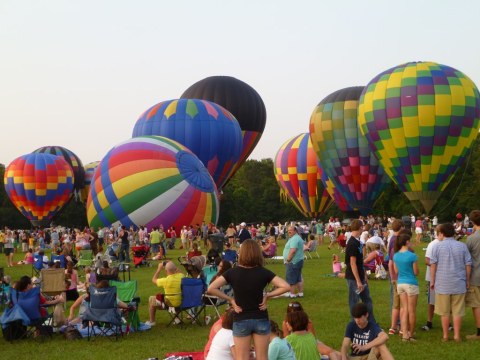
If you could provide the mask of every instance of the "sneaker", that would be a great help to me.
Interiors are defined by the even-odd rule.
[[[156,323],[154,322],[147,321],[146,320],[145,325],[152,327],[156,325]]]
[[[296,298],[299,296],[296,294],[292,294],[290,293],[289,297],[292,298]]]
[[[480,340],[480,335],[474,334],[470,335],[467,335],[466,338],[468,340]]]
[[[427,325],[425,325],[420,328],[425,331],[429,331],[433,328]]]
[[[302,292],[301,292],[296,295],[300,298],[303,298],[304,297],[304,293]]]
[[[179,323],[180,325],[181,321],[177,316],[174,320],[174,324],[178,325]]]
[[[289,298],[291,294],[289,293],[291,292],[287,292],[281,295],[281,296]]]

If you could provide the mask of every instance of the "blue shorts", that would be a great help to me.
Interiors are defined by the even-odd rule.
[[[244,337],[252,335],[250,334],[266,335],[270,334],[270,321],[267,319],[248,319],[244,320],[233,322],[233,337]]]
[[[302,280],[302,274],[301,274],[303,266],[304,261],[302,260],[296,263],[297,264],[289,263],[285,264],[286,268],[286,280],[289,285],[294,285],[300,283]]]

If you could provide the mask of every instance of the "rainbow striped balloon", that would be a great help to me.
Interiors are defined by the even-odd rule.
[[[117,145],[109,151],[99,164],[94,174],[87,202],[87,216],[90,226],[99,227],[115,225],[138,226],[143,225],[150,229],[154,226],[162,225],[165,229],[174,226],[179,230],[183,225],[200,224],[202,221],[216,223],[218,219],[219,209],[216,186],[212,178],[200,160],[189,150],[177,142],[164,137],[154,136],[143,136],[131,139]]]
[[[330,196],[321,180],[323,171],[319,164],[308,133],[304,133],[293,138],[284,143],[276,154],[274,162],[274,170],[275,176],[280,187],[282,196],[287,196],[293,203],[301,213],[308,217],[317,217],[323,215],[333,203],[333,199]]]
[[[34,226],[46,226],[58,212],[70,199],[73,189],[74,178],[73,171],[68,163],[61,157],[49,154],[41,153],[31,153],[20,157],[14,160],[5,170],[4,178],[5,190],[11,201],[32,224]]]

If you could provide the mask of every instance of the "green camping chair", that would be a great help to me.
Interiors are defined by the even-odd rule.
[[[93,262],[93,255],[92,250],[80,250],[80,253],[78,261],[77,266],[80,267],[92,266]]]
[[[128,333],[131,327],[135,330],[138,330],[140,323],[138,312],[138,305],[141,299],[136,295],[137,291],[137,280],[131,280],[123,282],[119,281],[111,280],[109,282],[110,286],[113,286],[117,288],[117,295],[118,299],[128,304],[129,308],[127,318],[127,326],[126,333]]]

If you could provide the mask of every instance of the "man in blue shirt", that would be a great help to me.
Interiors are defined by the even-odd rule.
[[[441,316],[441,321],[443,333],[443,337],[442,341],[448,341],[449,316],[451,312],[453,318],[454,336],[454,341],[461,342],[460,334],[462,319],[465,313],[465,295],[469,286],[471,267],[472,262],[470,254],[465,244],[454,239],[455,231],[454,226],[450,223],[440,224],[437,230],[437,234],[439,242],[432,250],[432,254],[430,258],[430,287],[435,290],[435,313]]]

